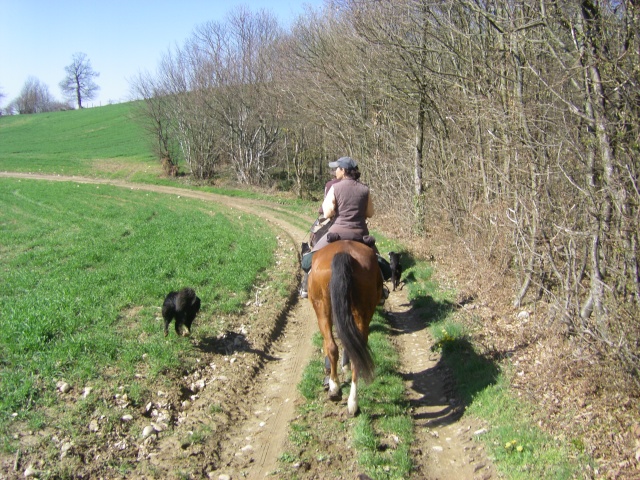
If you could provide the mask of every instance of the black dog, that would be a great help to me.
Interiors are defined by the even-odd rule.
[[[188,336],[190,333],[191,326],[194,319],[200,308],[201,304],[199,297],[196,296],[195,291],[191,288],[186,287],[177,292],[173,291],[168,294],[165,299],[162,308],[162,313],[164,320],[164,335],[168,336],[168,325],[175,317],[175,329],[177,334],[181,336],[181,327],[184,326],[183,336]]]
[[[393,287],[394,292],[400,283],[402,272],[402,267],[400,263],[400,254],[395,252],[389,252],[390,263],[391,267],[391,279]]]

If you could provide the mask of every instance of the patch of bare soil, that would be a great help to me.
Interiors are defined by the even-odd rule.
[[[16,425],[13,433],[20,450],[14,455],[0,455],[0,478],[160,478],[164,479],[209,478],[284,478],[278,472],[278,457],[282,452],[299,397],[296,387],[304,367],[312,355],[311,337],[317,326],[314,314],[307,300],[298,300],[296,289],[299,278],[297,255],[299,245],[307,233],[291,223],[291,214],[250,201],[182,189],[85,178],[31,175],[27,178],[109,184],[199,198],[260,215],[283,232],[279,239],[279,271],[289,279],[289,297],[284,300],[265,287],[243,315],[226,323],[227,331],[216,338],[192,339],[198,352],[198,369],[172,372],[162,385],[149,385],[148,396],[134,401],[125,393],[113,395],[108,389],[92,392],[78,386],[60,395],[60,403],[74,404],[87,395],[97,395],[110,414],[88,411],[73,420],[73,435],[63,427],[33,432],[24,425]],[[408,301],[404,290],[392,293],[386,307],[394,327],[394,340],[402,357],[402,370],[416,425],[416,441],[412,448],[416,469],[415,478],[450,480],[496,478],[492,465],[474,437],[481,433],[483,426],[465,416],[453,392],[450,378],[437,356],[431,352],[432,341]],[[344,454],[346,432],[330,439],[333,453],[330,476],[322,462],[306,466],[297,478],[355,478],[358,474],[353,455]],[[344,405],[338,405],[334,414],[347,422]],[[15,177],[28,177],[21,174],[0,174]]]

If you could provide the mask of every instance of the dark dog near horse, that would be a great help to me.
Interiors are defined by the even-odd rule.
[[[389,252],[390,263],[391,267],[391,279],[393,287],[394,292],[400,283],[402,272],[402,267],[400,263],[400,253],[393,252]]]
[[[200,298],[196,296],[195,291],[191,288],[187,287],[177,291],[173,291],[168,294],[165,299],[162,308],[162,313],[164,320],[164,335],[168,336],[168,327],[170,322],[175,318],[175,330],[177,335],[188,336],[190,333],[192,323],[196,316],[200,308],[201,304]]]

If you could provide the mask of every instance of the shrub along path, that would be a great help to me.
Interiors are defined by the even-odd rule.
[[[75,439],[71,450],[60,440],[64,453],[55,460],[68,461],[79,478],[226,478],[262,478],[279,470],[278,458],[288,435],[288,423],[296,416],[297,386],[304,366],[317,354],[310,339],[317,328],[314,313],[308,301],[297,298],[299,274],[297,256],[300,242],[306,239],[306,231],[297,225],[290,212],[279,211],[273,204],[178,188],[87,178],[5,173],[0,174],[7,177],[105,184],[203,199],[255,214],[270,222],[284,233],[279,238],[278,275],[288,278],[289,297],[280,302],[272,289],[265,289],[247,309],[245,316],[251,317],[249,331],[240,317],[234,329],[211,345],[200,345],[202,353],[201,368],[182,376],[182,384],[173,391],[159,391],[131,421],[138,427],[106,432],[98,438],[88,420],[86,437]],[[453,393],[446,370],[439,365],[439,356],[431,351],[432,339],[408,301],[406,290],[392,292],[386,306],[395,334],[393,339],[401,355],[403,376],[416,428],[412,453],[416,469],[414,478],[439,479],[486,479],[497,478],[490,461],[473,437],[482,433],[482,426],[464,416]],[[40,457],[37,449],[24,444],[22,457],[0,458],[0,473],[21,478],[29,464],[36,470],[51,471],[43,451]],[[340,478],[355,478],[361,473],[355,465],[353,450],[344,441],[345,432],[336,432],[336,438],[326,442],[335,449],[330,471],[341,472]],[[319,462],[298,472],[297,478],[336,478]],[[153,433],[144,435],[153,410],[167,421],[154,423]]]

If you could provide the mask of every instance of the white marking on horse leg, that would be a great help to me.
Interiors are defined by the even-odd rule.
[[[348,400],[348,412],[352,417],[356,414],[358,409],[357,392],[356,382],[352,381],[351,386],[350,392]]]
[[[338,394],[339,392],[339,384],[334,381],[330,378],[329,379],[329,396],[334,396]]]

